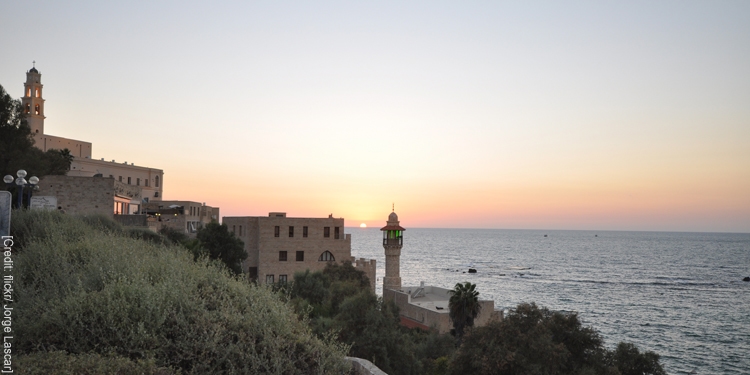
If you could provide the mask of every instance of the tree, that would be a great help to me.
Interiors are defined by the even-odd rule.
[[[0,173],[9,173],[12,161],[20,158],[33,147],[34,142],[30,127],[28,126],[25,115],[20,101],[12,99],[0,84]]]
[[[475,290],[476,285],[466,281],[465,284],[457,283],[452,291],[448,291],[451,295],[449,302],[449,315],[454,327],[457,338],[460,342],[464,334],[465,328],[474,326],[474,320],[478,315],[481,309],[478,299],[479,292]]]
[[[659,363],[659,356],[652,352],[639,353],[638,349],[632,344],[620,343],[615,351],[609,351],[604,347],[602,338],[597,331],[590,327],[583,326],[576,313],[553,312],[545,308],[541,308],[533,304],[519,304],[504,319],[473,330],[468,334],[450,364],[451,373],[496,374],[508,375],[523,374],[566,374],[575,375],[592,374],[615,375],[665,375],[664,371]]]
[[[249,256],[244,249],[244,243],[232,233],[229,232],[226,224],[220,224],[213,221],[202,228],[197,232],[197,238],[200,242],[202,248],[199,253],[205,254],[211,259],[217,259],[222,261],[231,270],[236,274],[242,274],[242,262]]]
[[[621,375],[666,375],[666,374],[659,362],[660,356],[654,352],[648,351],[640,353],[638,349],[634,344],[621,342],[613,352],[608,353],[608,364],[615,367],[620,371]]]
[[[497,321],[476,329],[467,335],[451,365],[452,373],[497,374],[581,374],[586,373],[607,374],[604,364],[604,352],[601,339],[596,331],[587,327],[583,327],[575,314],[566,314],[559,312],[552,312],[545,308],[540,308],[533,304],[520,304],[501,321]]]
[[[8,174],[15,176],[17,170],[22,169],[26,170],[29,176],[35,175],[39,177],[47,175],[65,175],[70,168],[73,157],[68,149],[43,151],[35,147],[33,137],[20,101],[12,99],[0,85],[0,176]]]

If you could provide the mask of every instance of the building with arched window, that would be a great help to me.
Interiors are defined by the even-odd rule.
[[[331,215],[327,218],[290,218],[283,212],[272,212],[267,216],[223,217],[222,223],[244,242],[248,257],[242,267],[251,279],[269,283],[288,281],[292,281],[295,272],[322,270],[329,262],[342,263],[347,261],[367,274],[373,291],[375,291],[375,278],[376,260],[356,259],[351,256],[351,234],[344,234],[344,218],[335,218]]]

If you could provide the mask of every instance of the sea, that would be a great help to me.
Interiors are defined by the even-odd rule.
[[[458,283],[468,281],[476,284],[481,299],[495,300],[495,309],[507,311],[520,303],[529,302],[557,311],[576,312],[584,324],[595,328],[602,336],[607,347],[613,348],[620,342],[634,343],[642,351],[652,351],[660,355],[662,365],[668,374],[750,374],[750,283],[742,280],[750,275],[750,234],[601,231],[573,231],[406,228],[400,266],[402,286],[416,286],[421,283],[451,289]],[[377,260],[377,293],[381,295],[385,264],[382,235],[378,228],[345,228],[352,238],[352,256]],[[477,273],[468,273],[469,268],[476,269]]]

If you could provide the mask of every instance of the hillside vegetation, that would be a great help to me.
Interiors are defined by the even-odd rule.
[[[348,371],[342,359],[349,347],[313,335],[307,322],[299,319],[290,306],[269,290],[234,278],[221,263],[200,259],[194,261],[192,254],[181,247],[135,237],[107,219],[68,216],[57,212],[13,211],[12,232],[18,240],[14,248],[15,308],[13,327],[15,332],[14,353],[20,356],[14,367],[23,373],[54,373],[183,374],[230,374],[255,373],[288,374],[337,373]]]

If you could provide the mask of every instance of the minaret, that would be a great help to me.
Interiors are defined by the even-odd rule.
[[[42,97],[42,89],[43,85],[40,82],[41,75],[34,66],[27,73],[27,79],[24,85],[24,95],[21,99],[25,114],[27,115],[27,121],[32,133],[35,138],[40,137],[44,134],[44,100]]]
[[[400,226],[397,214],[393,211],[388,218],[387,225],[380,230],[383,231],[383,244],[385,251],[385,276],[383,282],[383,292],[385,297],[387,290],[401,290],[400,265],[400,257],[403,244],[403,234],[404,228]]]

